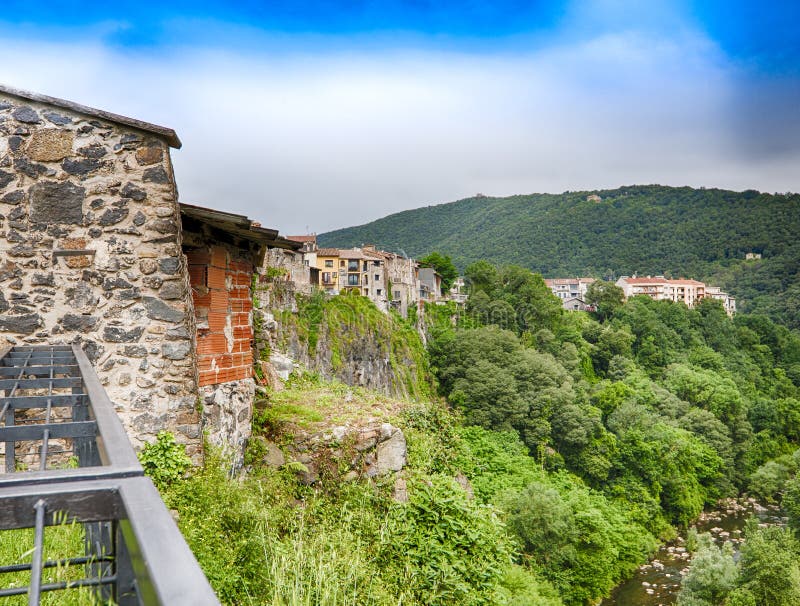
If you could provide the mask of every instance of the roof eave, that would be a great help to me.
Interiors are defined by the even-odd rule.
[[[59,107],[88,116],[98,118],[150,133],[162,138],[173,148],[178,149],[182,147],[182,143],[173,129],[98,109],[62,99],[11,87],[0,83],[0,93],[6,94],[23,99]]]
[[[288,250],[298,250],[302,247],[301,243],[290,241],[280,236],[278,230],[261,227],[246,216],[184,203],[180,203],[181,213],[186,216],[213,226],[248,240],[260,243],[270,248],[282,248]]]

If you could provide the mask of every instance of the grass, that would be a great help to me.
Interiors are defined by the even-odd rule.
[[[46,528],[44,533],[43,560],[60,560],[84,555],[84,529],[79,523],[65,523]],[[34,548],[34,529],[17,529],[0,531],[0,565],[30,564]],[[47,606],[62,605],[66,606],[93,605],[101,603],[95,596],[92,589],[84,587],[42,593],[40,604]],[[43,569],[42,584],[74,581],[86,577],[86,571],[83,565],[67,567],[59,565],[55,567]],[[7,588],[29,586],[31,578],[30,571],[17,572],[0,574],[0,586]],[[28,593],[6,598],[0,602],[4,606],[26,605],[28,601]]]
[[[338,381],[324,381],[314,372],[291,376],[284,390],[271,392],[266,399],[256,403],[256,429],[267,427],[273,432],[291,433],[292,428],[310,432],[322,431],[333,426],[344,425],[355,427],[379,423],[396,421],[408,402],[356,387],[352,387]]]
[[[451,478],[429,476],[409,477],[409,504],[391,500],[392,481],[332,483],[315,490],[298,484],[293,474],[287,470],[255,469],[248,478],[230,479],[211,453],[204,469],[198,469],[193,476],[170,487],[164,495],[169,506],[179,512],[179,526],[223,604],[286,606],[488,606],[492,604],[546,604],[540,601],[518,601],[513,597],[536,589],[538,581],[528,572],[518,571],[520,590],[502,586],[511,568],[512,543],[491,509],[469,500]]]

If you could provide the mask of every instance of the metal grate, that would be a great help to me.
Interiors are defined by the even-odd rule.
[[[0,532],[27,528],[33,530],[33,544],[29,562],[0,565],[0,598],[27,595],[29,605],[39,604],[43,593],[90,587],[95,602],[128,605],[220,604],[150,480],[146,478],[113,407],[83,351],[78,346],[50,346],[46,347],[16,347],[0,353],[0,439],[6,474],[0,474]],[[83,552],[52,560],[45,559],[44,546],[48,528],[65,523],[78,524],[83,536]],[[68,581],[43,583],[44,570],[69,568],[72,572]],[[29,575],[29,583],[13,587],[2,579],[22,573]]]

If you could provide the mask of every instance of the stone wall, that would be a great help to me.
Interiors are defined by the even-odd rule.
[[[391,297],[390,306],[404,317],[408,317],[408,306],[416,306],[419,301],[419,287],[416,277],[416,261],[391,253],[385,253],[386,257],[387,288]]]
[[[152,439],[162,429],[171,429],[195,459],[200,461],[202,441],[193,343],[194,319],[181,243],[179,207],[167,141],[151,133],[48,104],[0,92],[0,345],[79,342],[90,357],[135,446]],[[65,256],[63,251],[86,251],[85,255]]]
[[[307,295],[311,294],[312,288],[310,276],[310,269],[304,260],[303,253],[276,248],[267,250],[264,262],[264,275],[272,281],[284,280],[292,283],[292,289],[296,292]]]

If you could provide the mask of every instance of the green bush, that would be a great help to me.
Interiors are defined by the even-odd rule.
[[[378,562],[381,567],[394,570],[398,590],[405,588],[417,603],[430,605],[471,604],[496,604],[501,579],[511,563],[514,550],[513,544],[493,507],[472,502],[454,479],[443,476],[433,476],[428,480],[415,482],[409,491],[410,499],[406,504],[392,504],[381,537],[381,544]]]
[[[173,434],[167,431],[163,431],[158,434],[155,442],[146,444],[143,449],[139,452],[138,456],[146,474],[150,477],[158,488],[162,490],[183,477],[186,471],[191,465],[191,461],[185,452],[184,447],[176,442]]]
[[[544,577],[554,584],[567,604],[580,604],[593,603],[604,596],[622,579],[630,575],[655,547],[654,538],[640,526],[634,523],[621,507],[610,502],[602,495],[582,486],[567,474],[560,474],[557,481],[535,482],[521,491],[508,493],[500,504],[505,513],[509,530],[517,536],[524,551],[540,568]]]

